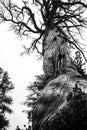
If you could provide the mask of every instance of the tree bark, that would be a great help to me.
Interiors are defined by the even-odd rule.
[[[47,84],[41,92],[41,93],[38,99],[37,100],[36,105],[34,106],[32,119],[33,123],[33,130],[62,130],[69,127],[69,129],[73,128],[72,125],[75,124],[75,121],[73,116],[69,113],[69,115],[72,118],[73,122],[70,122],[70,119],[67,119],[68,113],[69,112],[73,113],[75,117],[77,117],[77,113],[78,112],[74,113],[74,109],[78,111],[79,112],[80,111],[80,108],[77,110],[78,107],[73,107],[73,112],[71,105],[73,101],[73,105],[77,103],[77,101],[79,101],[78,105],[82,104],[83,102],[87,100],[87,95],[85,99],[83,95],[86,95],[87,91],[87,80],[85,80],[73,65],[72,65],[70,57],[70,52],[68,47],[68,43],[58,36],[58,33],[56,28],[54,28],[50,30],[45,38],[44,43],[44,48],[43,67],[44,73],[46,77],[48,80]],[[76,118],[77,123],[78,125],[79,119],[79,118]],[[84,107],[84,108],[85,109],[87,105],[87,101],[86,104]],[[86,117],[82,119],[85,120],[83,119],[87,120],[87,117]],[[84,112],[80,114],[86,115],[84,113]],[[77,99],[76,97],[80,96]],[[83,108],[81,108],[82,111],[83,109]],[[76,99],[74,100],[75,97]],[[80,99],[81,97],[81,101]],[[66,114],[66,118],[65,116]]]

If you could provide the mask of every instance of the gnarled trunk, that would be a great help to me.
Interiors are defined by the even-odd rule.
[[[68,43],[58,36],[58,33],[56,28],[49,30],[48,34],[45,38],[44,42],[44,51],[43,64],[43,68],[45,76],[49,79],[46,86],[44,88],[41,92],[40,96],[38,97],[36,105],[34,106],[33,113],[33,119],[32,117],[33,125],[33,130],[62,130],[65,128],[63,127],[71,129],[71,127],[73,124],[74,123],[75,124],[74,118],[72,114],[70,113],[73,113],[74,114],[74,107],[73,110],[73,111],[70,111],[72,108],[71,106],[72,102],[75,103],[75,101],[79,101],[78,105],[80,105],[80,98],[77,97],[80,95],[82,103],[83,102],[87,100],[87,95],[85,99],[84,96],[86,94],[87,90],[87,81],[81,77],[81,76],[74,66],[71,64],[70,51],[69,53]],[[69,108],[69,116],[72,116],[73,122],[70,122],[70,126],[69,124],[68,126],[69,120],[67,122],[67,115],[65,119],[65,112],[67,114],[68,116],[68,110]],[[75,110],[79,111],[79,109],[75,108]],[[77,123],[79,119],[76,119]],[[87,105],[87,101],[85,106],[86,107]],[[73,115],[76,116],[77,118],[77,112],[76,115]],[[73,99],[76,97],[76,100]],[[65,111],[64,116],[63,113]],[[85,115],[84,112],[83,115]],[[87,119],[87,117],[84,118]]]
[[[46,77],[50,77],[57,76],[60,74],[62,74],[72,69],[76,71],[77,71],[75,67],[76,66],[72,66],[70,56],[69,44],[61,37],[58,36],[58,32],[56,28],[52,29],[50,29],[45,38],[44,43],[44,50],[43,65],[43,69],[46,76]]]

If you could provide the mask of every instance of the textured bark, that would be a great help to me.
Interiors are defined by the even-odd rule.
[[[44,55],[43,64],[43,68],[44,72],[47,77],[52,76],[55,72],[55,66],[56,60],[58,53],[59,47],[62,42],[62,39],[57,36],[58,34],[56,31],[56,29],[52,30],[50,30],[47,36],[46,37],[46,38],[44,42],[45,43],[44,48]]]
[[[59,37],[58,34],[57,29],[55,28],[50,30],[49,31],[44,41],[45,45],[44,46],[44,52],[43,65],[43,69],[46,76],[46,77],[50,77],[54,75],[58,75],[59,74],[64,73],[64,71],[67,71],[71,69],[71,68],[76,69],[75,67],[71,65],[71,60],[69,54],[70,56],[69,47],[69,46],[67,42],[62,39],[64,38]]]
[[[63,118],[66,116],[62,114],[62,112],[68,113],[67,111],[71,112],[72,114],[70,103],[72,104],[72,100],[77,96],[81,94],[85,93],[86,95],[87,91],[87,81],[84,79],[83,79],[81,75],[71,63],[70,54],[67,42],[66,42],[58,36],[58,32],[56,32],[56,29],[52,29],[54,30],[50,30],[45,40],[45,44],[44,49],[45,49],[44,53],[43,64],[43,69],[46,77],[51,77],[56,74],[55,73],[55,72],[57,73],[56,77],[52,78],[50,78],[49,82],[47,84],[41,92],[40,96],[38,98],[33,110],[33,114],[32,118],[33,124],[33,130],[63,130],[64,128],[64,127],[68,129],[68,127],[66,126],[70,125],[69,129],[71,129],[71,128],[73,124],[71,121],[69,124],[69,120],[67,123],[67,118]],[[74,118],[72,115],[72,118],[75,125],[75,123]],[[79,119],[80,118],[76,118],[77,123]],[[85,102],[87,99],[87,94],[86,97]],[[83,101],[83,95],[82,97],[82,103]],[[74,115],[77,116],[77,113]],[[86,105],[87,107],[87,103],[86,101]],[[63,115],[62,117],[61,114]],[[65,121],[65,125],[64,123]]]

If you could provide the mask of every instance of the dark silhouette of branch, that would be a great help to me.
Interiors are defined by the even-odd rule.
[[[42,33],[44,31],[42,30],[37,26],[36,21],[34,15],[29,7],[25,6],[23,7],[22,8],[22,12],[23,14],[23,10],[27,10],[28,11],[34,25],[34,26],[38,33]]]
[[[41,52],[39,51],[37,43],[39,42],[40,45],[42,43],[38,41],[42,38],[43,35],[41,34],[40,33],[39,37],[34,40],[29,48],[28,48],[25,46],[24,45],[25,52],[21,53],[23,54],[27,52],[28,55],[33,47],[33,50],[36,50],[38,54],[39,53],[40,55],[44,55],[42,53],[42,50]]]
[[[0,22],[4,22],[8,21],[12,23],[11,25],[12,29],[14,29],[17,34],[21,36],[30,36],[30,32],[32,34],[34,34],[34,39],[30,45],[30,48],[28,48],[28,51],[35,50],[41,55],[43,55],[43,52],[40,52],[38,46],[36,45],[40,42],[42,43],[40,44],[44,44],[43,39],[44,41],[44,37],[48,28],[56,27],[58,29],[58,33],[71,44],[72,43],[82,54],[86,61],[86,59],[84,53],[84,52],[81,48],[79,43],[76,39],[75,35],[82,35],[81,31],[82,29],[87,27],[87,20],[85,16],[84,18],[84,13],[87,8],[87,3],[82,0],[65,0],[67,1],[59,0],[32,0],[32,3],[28,2],[25,0],[21,3],[23,4],[19,6],[15,4],[10,0],[6,1],[5,0],[1,0],[0,3]],[[43,45],[42,46],[42,50],[44,50],[44,45]],[[37,12],[35,9],[35,8],[38,10]],[[38,35],[38,37],[35,36]]]

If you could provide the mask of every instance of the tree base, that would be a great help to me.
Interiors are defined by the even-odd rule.
[[[33,125],[33,130],[64,130],[62,129],[76,130],[80,128],[87,127],[87,81],[84,79],[76,75],[76,77],[73,73],[72,76],[68,74],[63,74],[61,75],[49,82],[41,92],[41,94],[37,101],[36,105],[34,106],[33,113],[33,119],[32,117]]]

